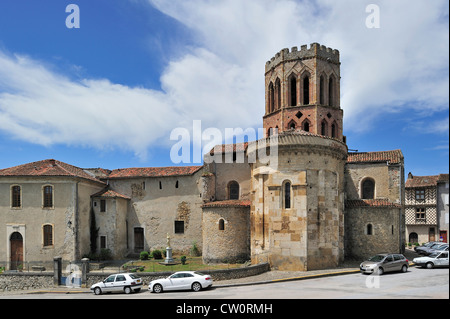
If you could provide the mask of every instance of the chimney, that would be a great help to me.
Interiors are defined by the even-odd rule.
[[[409,172],[408,175],[408,179],[413,179],[413,176],[411,172]]]

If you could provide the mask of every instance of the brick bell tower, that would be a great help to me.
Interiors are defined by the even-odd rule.
[[[300,50],[296,47],[281,50],[271,60],[266,63],[265,70],[265,99],[266,103],[265,114],[263,118],[263,126],[268,137],[274,133],[276,128],[280,132],[299,129],[316,134],[334,138],[345,143],[345,138],[343,134],[343,111],[340,107],[340,64],[339,51],[328,48],[313,42],[308,50],[307,45],[302,45]]]

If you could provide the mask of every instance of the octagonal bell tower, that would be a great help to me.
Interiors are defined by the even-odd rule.
[[[265,114],[263,118],[263,125],[267,135],[271,135],[276,128],[280,132],[300,129],[304,131],[333,138],[345,142],[343,134],[343,111],[340,107],[340,62],[339,51],[327,48],[316,43],[312,43],[309,48],[304,44],[299,51],[296,46],[291,49],[284,49],[277,53],[265,66]]]

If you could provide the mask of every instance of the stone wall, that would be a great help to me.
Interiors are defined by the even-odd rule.
[[[47,288],[53,288],[53,272],[38,273],[20,272],[15,273],[0,274],[0,292],[8,291],[27,290],[31,290]]]

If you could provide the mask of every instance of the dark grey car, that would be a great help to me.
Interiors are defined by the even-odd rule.
[[[373,256],[366,261],[362,262],[360,266],[361,273],[367,273],[371,274],[374,273],[381,275],[386,272],[397,271],[407,272],[409,265],[409,261],[401,254],[378,254]]]

